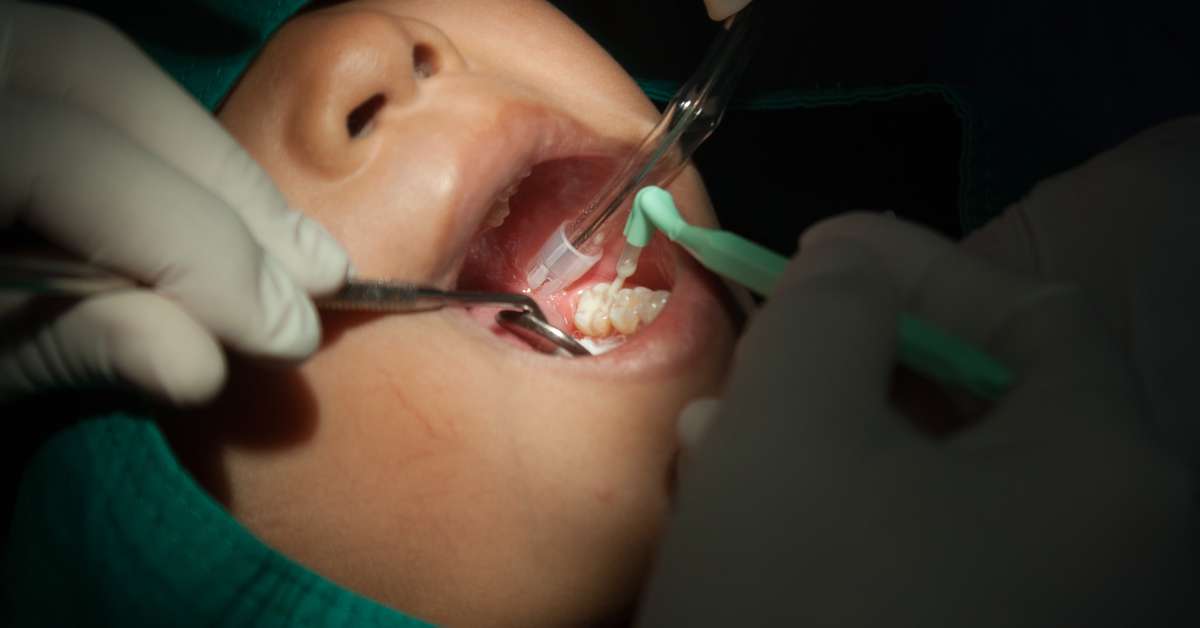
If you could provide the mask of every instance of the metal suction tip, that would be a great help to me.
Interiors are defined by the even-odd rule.
[[[539,351],[572,357],[593,355],[585,347],[564,331],[537,317],[528,311],[502,310],[495,315],[497,323],[509,330]]]

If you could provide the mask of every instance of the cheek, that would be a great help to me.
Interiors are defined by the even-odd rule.
[[[714,359],[679,374],[617,382],[581,381],[579,374],[550,370],[531,372],[500,358],[509,348],[499,346],[496,355],[472,343],[441,314],[373,319],[339,317],[346,325],[326,320],[326,346],[301,369],[329,422],[362,424],[356,447],[372,447],[379,440],[370,434],[398,434],[402,444],[387,453],[395,461],[455,456],[463,466],[491,469],[480,477],[506,477],[509,486],[539,486],[561,492],[555,501],[642,499],[662,493],[675,447],[674,418],[687,399],[718,392],[723,362]]]
[[[390,147],[374,161],[373,166],[352,177],[311,191],[304,198],[306,211],[324,225],[350,253],[360,276],[434,283],[444,278],[453,265],[453,255],[448,254],[461,247],[456,241],[455,218],[446,207],[448,190],[453,190],[460,175],[451,159],[438,153],[437,149],[408,144],[403,151]],[[414,158],[420,154],[420,163]]]
[[[686,401],[699,396],[716,396],[724,369],[715,360],[668,378],[618,382],[586,382],[550,371],[536,376],[521,373],[500,383],[509,394],[491,409],[490,457],[509,467],[523,485],[534,487],[546,498],[544,507],[583,526],[597,526],[606,521],[613,533],[633,525],[642,534],[655,529],[666,505],[676,449],[675,418]],[[574,520],[592,517],[592,522]]]

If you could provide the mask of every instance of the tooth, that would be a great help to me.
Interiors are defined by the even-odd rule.
[[[576,327],[587,336],[600,337],[607,335],[610,329],[608,316],[609,302],[607,296],[609,284],[597,284],[589,289],[582,292],[574,317]]]
[[[585,335],[589,336],[593,335],[591,325],[591,319],[597,307],[595,300],[590,296],[590,292],[585,292],[581,297],[573,318],[576,328]]]
[[[644,324],[648,324],[656,319],[661,313],[670,296],[670,292],[663,290],[652,292],[639,307],[638,316]]]
[[[626,335],[634,334],[639,324],[639,316],[634,291],[629,289],[622,289],[617,292],[610,308],[609,315],[612,326],[619,332]]]
[[[501,193],[500,198],[503,199],[508,199],[515,195],[519,188],[519,182],[515,182],[509,186]]]
[[[601,307],[594,310],[589,322],[590,336],[597,337],[603,337],[608,335],[611,330],[611,324],[608,309]]]
[[[494,228],[500,226],[506,219],[510,212],[510,207],[507,199],[502,199],[493,204],[493,205],[484,221],[485,227]]]
[[[602,337],[607,335],[611,332],[610,316],[609,314],[611,306],[610,294],[610,284],[606,283],[598,283],[591,288],[592,298],[595,300],[596,306],[590,318],[591,335],[595,337]]]

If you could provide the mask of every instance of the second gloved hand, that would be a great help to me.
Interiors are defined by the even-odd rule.
[[[1196,625],[1192,601],[1197,579],[1195,484],[1191,475],[1148,434],[1129,371],[1103,325],[1076,288],[1027,280],[971,257],[941,237],[896,220],[859,214],[827,221],[805,234],[800,254],[742,339],[726,395],[704,439],[689,454],[671,524],[640,617],[643,626],[793,625],[798,626],[924,626]],[[891,402],[897,315],[908,310],[983,347],[1018,372],[1018,385],[975,423],[936,437],[923,431]]]
[[[66,10],[8,2],[0,7],[0,230],[20,225],[77,257],[138,280],[148,288],[108,294],[50,308],[26,297],[0,294],[0,399],[52,387],[124,382],[176,403],[196,403],[215,396],[225,379],[225,363],[219,342],[251,355],[299,359],[314,351],[319,341],[319,323],[308,295],[336,291],[350,269],[347,254],[317,223],[290,209],[267,175],[216,121],[122,35],[96,19]]]

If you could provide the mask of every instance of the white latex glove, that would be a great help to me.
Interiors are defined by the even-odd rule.
[[[1041,182],[1000,216],[965,239],[963,246],[1007,268],[1052,280],[1079,283],[1099,306],[1102,314],[1136,366],[1156,427],[1166,434],[1173,447],[1200,469],[1200,401],[1195,392],[1195,363],[1200,341],[1193,322],[1200,318],[1200,292],[1193,287],[1200,274],[1200,252],[1195,244],[1200,228],[1200,116],[1191,116],[1155,126],[1072,169]]]
[[[738,349],[727,396],[681,478],[679,501],[639,616],[641,626],[1008,626],[1197,625],[1193,599],[1197,577],[1195,484],[1183,465],[1165,455],[1146,433],[1127,367],[1101,321],[1075,288],[1035,282],[978,260],[936,235],[895,219],[854,214],[826,222],[805,233],[799,256],[750,326]],[[895,363],[897,315],[911,311],[985,348],[1019,373],[1016,387],[976,423],[941,439],[927,436],[889,403],[889,384]]]
[[[749,4],[751,0],[704,0],[707,11],[711,19],[717,21],[723,20],[733,14],[736,13]]]
[[[177,403],[195,403],[213,397],[224,382],[225,364],[219,341],[248,354],[299,360],[312,352],[319,342],[319,323],[307,295],[334,291],[345,279],[350,265],[346,253],[317,223],[290,209],[267,175],[216,121],[120,33],[92,17],[48,7],[4,2],[0,8],[0,229],[21,224],[83,259],[136,278],[151,288],[89,298],[30,324],[29,300],[3,294],[0,311],[4,339],[0,347],[0,399],[49,387],[114,383],[127,383]]]

